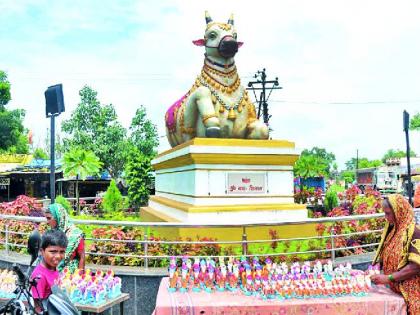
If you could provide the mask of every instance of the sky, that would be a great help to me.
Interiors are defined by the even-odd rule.
[[[271,138],[293,141],[300,150],[317,146],[335,154],[340,170],[358,151],[361,158],[380,159],[388,149],[406,150],[402,123],[403,109],[412,116],[420,111],[420,40],[419,1],[354,0],[350,1],[305,1],[301,0],[285,1],[182,0],[176,1],[80,0],[64,1],[28,0],[11,1],[0,0],[0,69],[6,71],[11,85],[12,100],[7,107],[26,109],[25,127],[33,131],[35,146],[44,146],[49,121],[45,116],[44,92],[48,86],[63,83],[66,111],[57,120],[58,126],[63,119],[68,119],[80,100],[79,91],[86,84],[98,92],[98,98],[102,104],[113,104],[123,126],[128,127],[137,108],[142,104],[146,107],[149,118],[157,125],[160,138],[160,151],[170,148],[165,136],[164,115],[168,107],[188,91],[202,68],[204,48],[193,46],[192,40],[202,38],[205,28],[204,11],[208,10],[214,21],[226,22],[233,12],[239,40],[244,42],[235,59],[242,82],[246,84],[257,70],[266,68],[269,80],[278,77],[282,90],[274,91],[269,100]],[[411,148],[420,156],[420,132],[410,132]]]

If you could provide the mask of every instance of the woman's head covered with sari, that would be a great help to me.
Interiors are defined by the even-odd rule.
[[[397,260],[398,270],[405,266],[408,262],[408,250],[411,242],[415,227],[414,213],[412,208],[408,201],[400,194],[393,194],[384,198],[382,205],[386,212],[385,208],[390,207],[393,214],[393,219],[390,220],[388,215],[385,225],[377,252],[374,260],[374,264],[380,261],[384,246],[387,246],[388,240],[395,238],[399,240],[395,258]]]
[[[63,231],[66,235],[68,240],[68,245],[66,249],[65,257],[63,263],[59,267],[59,271],[63,265],[71,265],[75,264],[77,267],[78,261],[76,260],[70,261],[71,257],[74,252],[78,247],[81,240],[84,236],[83,232],[72,223],[69,215],[65,209],[61,204],[55,203],[50,205],[46,211],[46,213],[50,213],[53,220],[57,222],[55,227],[49,223],[52,228],[56,228]]]

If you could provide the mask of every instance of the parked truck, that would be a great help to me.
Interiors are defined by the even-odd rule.
[[[398,191],[398,176],[397,172],[392,168],[385,166],[379,166],[381,167],[376,167],[360,169],[356,170],[356,181],[359,188],[363,191],[368,187],[370,187],[384,193],[392,193]]]

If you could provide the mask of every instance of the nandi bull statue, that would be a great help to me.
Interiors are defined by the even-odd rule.
[[[172,147],[196,137],[264,139],[268,139],[268,127],[256,118],[255,106],[251,101],[245,88],[241,85],[234,60],[234,56],[243,43],[237,41],[237,35],[234,25],[233,14],[226,24],[213,22],[207,11],[205,15],[206,23],[205,38],[193,41],[196,46],[205,46],[205,59],[201,73],[187,94],[170,107],[165,115],[167,138]]]

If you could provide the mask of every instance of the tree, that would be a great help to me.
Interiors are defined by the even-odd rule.
[[[334,163],[336,159],[334,154],[326,151],[326,149],[317,147],[314,147],[310,150],[306,149],[302,151],[301,156],[315,156],[320,162],[320,163],[324,164],[325,170],[324,172],[325,176],[331,177],[331,173],[334,167]]]
[[[341,179],[345,181],[345,183],[353,183],[355,179],[355,171],[353,170],[345,170],[341,172]]]
[[[415,114],[411,119],[410,122],[410,128],[411,130],[415,130],[420,131],[420,113]]]
[[[134,150],[131,154],[128,160],[125,171],[125,178],[128,185],[128,195],[131,205],[138,207],[147,204],[149,196],[149,190],[152,185],[152,179],[151,174],[152,170],[151,163],[151,157],[148,157],[138,150]]]
[[[40,149],[39,147],[35,149],[33,154],[33,158],[35,159],[39,159],[48,160],[49,158],[49,157],[45,151],[41,148]]]
[[[328,166],[327,167],[326,161],[317,156],[313,155],[303,155],[303,153],[296,162],[294,166],[294,172],[295,176],[304,178],[315,177],[326,176],[327,174],[326,170]]]
[[[20,135],[24,130],[22,123],[24,115],[24,111],[19,110],[9,111],[3,108],[3,110],[0,110],[0,149],[5,150],[17,143]]]
[[[62,130],[69,136],[63,139],[63,144],[67,152],[73,147],[82,147],[87,150],[93,151],[99,158],[102,162],[104,167],[114,179],[120,176],[123,170],[127,152],[126,131],[118,121],[116,113],[112,104],[106,105],[101,105],[97,98],[97,92],[85,85],[79,93],[81,100],[76,109],[72,114],[70,119],[62,123]]]
[[[154,157],[156,154],[155,148],[159,145],[157,130],[156,126],[146,117],[146,111],[145,107],[141,105],[136,111],[136,113],[132,120],[129,130],[130,133],[129,138],[133,146],[143,153],[143,155],[150,157]]]
[[[0,152],[15,153],[24,154],[28,153],[28,147],[27,130],[24,128],[23,123],[25,112],[23,109],[7,110],[5,107],[11,99],[10,87],[10,83],[7,78],[7,74],[3,71],[0,70]]]
[[[13,153],[17,153],[24,154],[28,153],[28,140],[26,134],[26,130],[23,125],[23,120],[25,115],[25,111],[21,109],[8,110],[3,107],[0,110],[0,151]]]
[[[382,165],[382,161],[380,160],[369,160],[366,158],[363,157],[358,159],[358,166],[357,164],[358,169],[363,168],[377,167]],[[356,162],[357,162],[356,158],[353,158],[351,159],[345,163],[347,171],[348,170],[355,170],[356,168]]]
[[[304,178],[313,177],[326,176],[330,177],[333,170],[336,166],[335,161],[335,155],[326,151],[325,149],[316,147],[314,147],[310,150],[307,149],[303,150],[300,157],[295,164],[294,169],[295,175]]]
[[[381,162],[386,163],[386,159],[387,160],[391,158],[403,158],[407,156],[406,151],[401,150],[397,150],[389,149],[384,155]],[[410,157],[415,157],[416,155],[416,153],[412,150],[410,150]]]
[[[79,193],[78,184],[80,179],[85,180],[87,176],[93,176],[98,174],[100,170],[102,164],[94,153],[90,151],[86,151],[78,148],[74,148],[68,152],[64,154],[63,163],[63,172],[65,176],[76,176],[76,192],[77,206],[78,214],[80,209],[79,200]]]
[[[11,99],[10,87],[10,83],[7,78],[7,74],[3,71],[0,70],[0,112]]]

